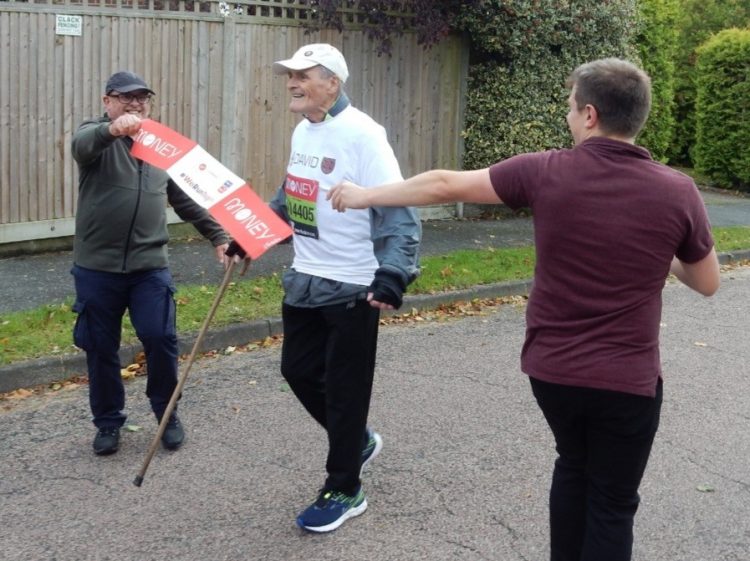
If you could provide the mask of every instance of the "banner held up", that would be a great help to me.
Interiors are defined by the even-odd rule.
[[[142,122],[142,128],[135,136],[131,152],[133,156],[166,171],[174,182],[198,204],[207,210],[240,245],[252,259],[256,259],[268,249],[284,240],[292,234],[290,226],[275,214],[247,183],[229,170],[195,142],[179,134],[163,124],[147,119]]]

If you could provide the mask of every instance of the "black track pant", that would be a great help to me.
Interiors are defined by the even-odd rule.
[[[547,383],[531,378],[531,386],[538,403],[554,435],[559,456],[555,463],[550,494],[551,561],[630,561],[632,552],[634,517],[640,501],[638,489],[645,470],[659,422],[662,399],[662,383],[659,379],[655,398],[617,392]]]
[[[301,403],[316,421],[328,432],[329,450],[326,466],[328,474],[324,489],[353,494],[359,485],[359,475],[364,434],[366,427],[374,373],[379,317],[379,310],[361,300],[351,303],[313,308],[300,308],[284,304],[282,308],[284,336],[281,365],[282,374]]]

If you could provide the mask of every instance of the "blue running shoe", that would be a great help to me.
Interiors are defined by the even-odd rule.
[[[354,496],[349,496],[344,493],[324,490],[320,494],[315,502],[301,513],[296,520],[299,527],[307,531],[320,533],[334,531],[348,519],[362,514],[367,509],[367,502],[361,485]]]
[[[362,461],[360,473],[360,477],[361,477],[365,467],[379,454],[383,446],[383,439],[378,433],[367,427],[367,434],[368,440],[366,445],[362,451]]]

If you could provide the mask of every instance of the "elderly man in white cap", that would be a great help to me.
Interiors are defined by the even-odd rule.
[[[372,186],[402,179],[400,168],[383,127],[352,105],[342,89],[350,73],[340,51],[328,44],[310,44],[299,49],[292,58],[274,63],[274,72],[287,75],[287,88],[291,96],[289,110],[304,117],[293,132],[287,175],[270,206],[293,226],[294,261],[283,279],[285,294],[282,309],[284,336],[280,371],[306,410],[327,432],[329,448],[326,464],[327,477],[315,501],[297,517],[297,524],[309,532],[335,531],[346,519],[362,514],[368,506],[360,479],[363,467],[378,454],[383,444],[379,434],[366,427],[373,380],[380,309],[398,309],[407,285],[417,277],[421,225],[414,209],[401,207],[372,209],[342,214],[335,211],[325,198],[330,188],[345,179]]]

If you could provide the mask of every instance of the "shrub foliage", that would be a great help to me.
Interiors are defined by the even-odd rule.
[[[459,22],[472,38],[472,51],[466,115],[464,167],[468,169],[484,167],[498,160],[523,152],[570,145],[571,141],[565,120],[567,91],[564,86],[565,78],[579,64],[606,56],[616,56],[633,59],[638,57],[631,47],[636,30],[637,10],[634,0],[485,0],[480,7],[463,10]]]
[[[690,166],[693,162],[692,150],[696,140],[695,117],[696,86],[694,77],[695,73],[696,49],[713,34],[730,27],[745,27],[750,25],[750,2],[746,0],[680,0],[680,9],[677,25],[679,31],[677,51],[675,62],[675,110],[676,126],[673,140],[669,151],[670,161]]]
[[[697,50],[696,78],[696,127],[695,164],[699,172],[709,175],[721,187],[750,187],[750,28],[724,30],[711,38]]]
[[[353,23],[363,28],[381,54],[389,54],[391,37],[407,31],[416,32],[421,43],[427,48],[452,32],[465,32],[472,49],[466,110],[464,168],[476,168],[524,151],[569,145],[570,141],[565,121],[565,77],[577,64],[605,56],[620,56],[641,64],[652,78],[653,109],[638,142],[650,150],[655,159],[692,166],[696,133],[695,110],[696,93],[695,72],[696,48],[712,34],[731,26],[750,26],[750,0],[299,0],[311,10],[306,27],[343,29]]]
[[[676,26],[678,11],[678,0],[639,0],[640,24],[636,41],[643,68],[651,77],[652,85],[652,108],[647,122],[638,140],[639,144],[649,149],[654,158],[664,162],[668,160],[668,152],[673,138],[675,125],[674,106],[675,84],[675,58],[678,34]]]
[[[456,20],[463,10],[477,8],[483,0],[300,0],[300,4],[308,4],[310,11],[310,18],[306,26],[308,29],[333,28],[341,31],[350,23],[361,25],[368,37],[375,42],[377,53],[382,54],[389,54],[392,46],[391,38],[407,31],[416,32],[419,43],[426,47],[430,47],[456,29]]]

